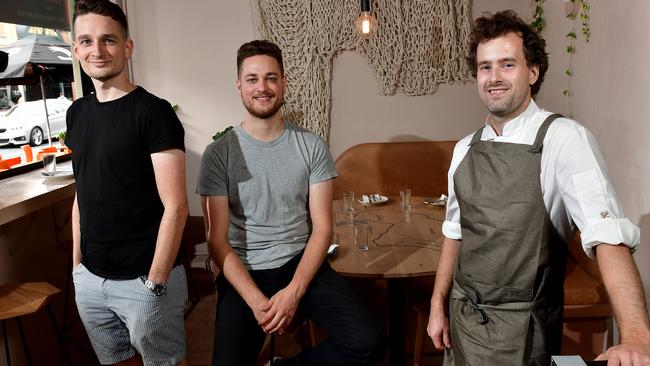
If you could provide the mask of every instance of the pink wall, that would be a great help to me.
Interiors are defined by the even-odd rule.
[[[650,113],[650,104],[648,100],[650,92],[650,37],[647,32],[647,18],[650,13],[650,3],[645,0],[631,0],[621,2],[591,1],[591,42],[586,45],[580,41],[576,43],[577,49],[573,62],[574,68],[573,89],[573,116],[595,134],[628,217],[641,227],[642,244],[635,256],[646,289],[646,299],[650,294],[650,247],[646,239],[650,234],[650,125],[647,120]],[[546,0],[545,5],[548,22],[544,34],[548,42],[552,68],[540,95],[540,103],[548,109],[563,113],[568,113],[567,99],[562,95],[567,79],[564,73],[568,60],[566,55],[564,36],[568,31],[568,22],[562,10],[564,0]]]
[[[198,196],[194,194],[201,155],[215,133],[241,121],[243,108],[235,87],[236,73],[235,53],[241,44],[254,38],[251,9],[248,1],[194,1],[190,2],[173,0],[127,0],[127,7],[131,36],[134,40],[135,50],[133,61],[134,81],[152,92],[180,106],[179,116],[184,126],[186,134],[187,170],[187,184],[191,213],[196,216],[201,213]]]

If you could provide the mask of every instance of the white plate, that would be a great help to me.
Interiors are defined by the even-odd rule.
[[[366,205],[377,205],[382,204],[388,201],[389,200],[387,196],[379,195],[380,199],[377,201],[375,201],[363,202],[361,198],[360,198],[357,200],[359,204]]]
[[[447,202],[446,196],[445,198],[438,198],[440,199],[432,198],[426,198],[424,201],[425,204],[432,206],[445,206]]]
[[[334,243],[330,245],[327,252],[327,255],[331,255],[334,254],[339,246],[339,245]]]
[[[41,175],[47,180],[55,180],[62,179],[73,178],[73,171],[63,170],[61,171],[56,171],[54,175],[47,175],[43,172],[41,172]]]

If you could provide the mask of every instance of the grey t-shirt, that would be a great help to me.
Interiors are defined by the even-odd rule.
[[[309,186],[336,177],[336,173],[332,157],[323,140],[313,133],[285,121],[285,128],[281,136],[270,142],[256,141],[238,125],[218,140],[210,144],[203,153],[196,193],[206,196],[228,196],[230,215],[229,237],[230,243],[246,267],[251,270],[270,269],[280,267],[304,249],[311,233],[311,226],[308,203]]]

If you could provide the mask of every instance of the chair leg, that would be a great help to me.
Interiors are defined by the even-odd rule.
[[[48,315],[52,323],[61,351],[59,362],[60,365],[64,365],[64,358],[66,362],[67,360],[68,365],[72,365],[70,358],[65,347],[65,336],[63,332],[59,328],[57,324],[51,307],[49,303],[46,306]]]
[[[57,337],[61,346],[61,354],[59,360],[59,364],[62,365],[64,364],[64,356],[67,356],[63,340],[68,329],[68,326],[72,326],[73,322],[68,325],[68,309],[69,305],[70,285],[72,281],[72,263],[73,259],[72,253],[69,253],[67,263],[67,269],[65,282],[65,286],[63,296],[63,310],[62,329],[60,333],[53,316],[51,309],[48,304],[47,310],[50,317],[57,333]],[[70,364],[69,358],[67,363]]]
[[[197,287],[195,282],[190,263],[186,263],[188,264],[184,265],[186,273],[187,279],[188,294],[189,294],[188,298],[192,304],[192,307],[198,303],[199,299],[198,291],[196,287]]]
[[[309,335],[311,346],[313,348],[317,346],[317,337],[315,325],[312,320],[307,320],[308,325]]]
[[[1,320],[1,324],[3,335],[5,351],[6,356],[7,366],[11,366],[11,356],[10,358],[8,339],[7,333],[5,320]]]
[[[64,331],[67,324],[68,306],[69,302],[68,298],[70,293],[70,284],[72,281],[72,261],[73,261],[72,257],[72,253],[69,253],[67,263],[67,267],[66,275],[64,292],[63,296],[64,300],[63,311],[63,323]]]
[[[427,320],[425,316],[422,312],[418,311],[416,330],[415,339],[414,344],[415,342],[414,351],[413,362],[413,366],[419,366],[422,358],[423,350],[423,344],[425,332],[426,330]]]
[[[305,350],[310,347],[314,348],[313,347],[313,343],[311,331],[311,320],[308,319],[302,311],[295,314],[294,319],[299,319],[298,331],[300,339],[300,344],[301,352]]]
[[[606,327],[605,333],[603,338],[603,342],[602,353],[605,353],[609,347],[610,348],[613,344],[613,331],[614,327],[613,322],[613,317],[609,317],[605,318],[604,323],[605,321],[605,329]]]
[[[16,319],[18,326],[19,333],[23,347],[26,358],[27,364],[30,366],[32,365],[31,355],[30,355],[27,342],[25,336],[20,317],[17,317]]]
[[[270,343],[270,366],[274,366],[275,345],[275,338],[274,334],[271,334]]]

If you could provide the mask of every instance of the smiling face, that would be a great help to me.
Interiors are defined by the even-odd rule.
[[[539,75],[539,69],[536,65],[528,66],[524,55],[522,39],[515,33],[508,34],[479,44],[477,48],[477,86],[480,97],[496,122],[507,122],[522,113],[527,107],[531,98],[531,91],[530,86],[535,83]]]
[[[254,55],[243,60],[237,82],[237,86],[244,105],[247,110],[251,115],[260,119],[269,119],[277,114],[284,100],[284,96],[286,85],[286,79],[280,68],[278,61],[271,56],[263,55]]]
[[[126,73],[126,63],[132,55],[133,45],[132,41],[126,37],[125,31],[118,22],[109,17],[91,13],[77,17],[74,24],[75,39],[73,43],[73,50],[83,69],[92,79],[104,82],[120,77],[128,80]]]

